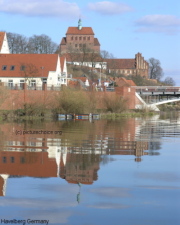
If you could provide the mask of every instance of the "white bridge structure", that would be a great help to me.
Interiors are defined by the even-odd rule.
[[[136,107],[136,109],[140,109],[147,108],[154,111],[160,111],[158,107],[156,106],[163,104],[175,102],[180,101],[180,87],[162,86],[134,86],[133,88],[137,89],[136,90],[136,96],[139,100],[141,104],[137,104]]]

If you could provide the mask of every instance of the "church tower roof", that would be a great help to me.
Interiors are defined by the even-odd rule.
[[[79,19],[78,24],[78,29],[81,30],[82,28],[82,23],[81,19]]]

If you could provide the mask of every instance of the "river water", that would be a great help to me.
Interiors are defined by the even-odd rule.
[[[0,224],[46,224],[79,225],[174,225],[180,224],[180,138],[180,115],[176,114],[170,115],[158,115],[146,118],[132,118],[116,120],[72,121],[55,121],[1,122],[0,127],[0,213]]]

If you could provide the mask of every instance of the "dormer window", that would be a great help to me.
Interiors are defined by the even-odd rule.
[[[15,67],[13,64],[10,68],[11,71],[14,71]]]
[[[23,64],[20,68],[21,71],[24,71],[25,70],[25,66]]]
[[[6,64],[5,66],[4,64],[2,67],[2,70],[6,70],[7,68]]]

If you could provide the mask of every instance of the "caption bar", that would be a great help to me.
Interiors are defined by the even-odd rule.
[[[44,224],[48,225],[49,224],[49,220],[31,220],[33,219],[21,220],[14,219],[10,220],[2,219],[0,220],[1,222],[1,224],[20,224],[24,225],[29,224]]]
[[[37,131],[27,130],[17,130],[15,131],[16,135],[20,135],[31,134],[57,134],[62,135],[62,131],[47,131],[41,130]]]

